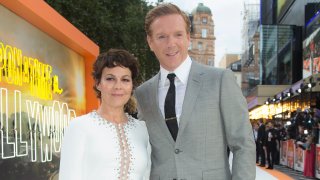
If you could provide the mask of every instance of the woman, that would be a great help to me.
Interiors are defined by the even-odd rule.
[[[134,118],[127,113],[133,109],[132,104],[132,93],[135,83],[134,83],[138,72],[136,58],[128,52],[124,50],[111,49],[106,53],[101,54],[97,59],[93,67],[93,77],[95,81],[94,89],[101,103],[97,110],[72,120],[64,136],[61,155],[59,180],[79,180],[86,179],[95,180],[130,179],[134,180],[149,179],[150,167],[150,149],[149,138],[145,123]]]

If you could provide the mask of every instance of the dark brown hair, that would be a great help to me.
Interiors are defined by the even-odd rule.
[[[176,14],[181,15],[184,20],[186,24],[186,32],[189,33],[190,31],[191,24],[188,16],[175,5],[170,3],[163,3],[150,10],[147,14],[145,18],[145,30],[147,35],[150,36],[151,36],[152,33],[150,29],[151,24],[158,18],[162,16]]]
[[[136,78],[137,80],[138,72],[138,62],[137,60],[132,54],[125,50],[121,49],[111,49],[106,52],[99,55],[93,65],[93,70],[92,75],[95,82],[95,84],[93,87],[94,91],[96,92],[97,98],[101,99],[101,92],[97,89],[97,85],[100,83],[102,75],[103,70],[106,66],[108,68],[121,67],[128,68],[131,72],[132,79],[133,83],[133,89],[136,87],[137,83]],[[132,96],[125,106],[125,111],[131,113],[132,113],[136,110],[135,103],[136,105],[135,101]]]

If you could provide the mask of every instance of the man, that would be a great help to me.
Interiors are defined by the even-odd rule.
[[[260,158],[260,162],[259,166],[264,167],[266,163],[265,154],[265,150],[264,150],[266,139],[266,131],[264,123],[263,125],[263,121],[261,118],[259,121],[259,125],[257,139],[257,143],[259,156],[258,157]]]
[[[259,163],[259,151],[258,146],[259,148],[257,139],[258,135],[258,131],[259,127],[258,123],[253,123],[252,126],[253,126],[252,130],[253,128],[253,133],[256,146],[256,163]]]
[[[198,64],[190,59],[188,55],[188,48],[190,44],[190,22],[188,17],[176,6],[172,4],[161,4],[150,11],[147,15],[145,21],[145,28],[149,46],[160,62],[160,72],[137,89],[135,94],[138,101],[138,117],[146,122],[152,147],[152,167],[150,179],[155,180],[170,180],[217,179],[226,180],[230,179],[237,180],[255,180],[255,146],[251,127],[248,117],[247,105],[231,71],[218,69]],[[227,154],[227,145],[233,154],[232,174],[230,171]]]
[[[274,128],[273,122],[269,121],[267,124],[266,132],[267,138],[266,136],[266,141],[267,157],[268,165],[267,169],[273,169],[273,165],[275,164],[276,155],[277,147],[277,138],[276,130]]]

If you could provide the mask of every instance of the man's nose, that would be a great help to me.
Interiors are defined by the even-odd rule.
[[[167,45],[170,47],[174,46],[176,41],[174,37],[172,36],[168,36],[167,41]]]

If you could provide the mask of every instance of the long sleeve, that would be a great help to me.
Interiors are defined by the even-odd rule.
[[[81,180],[83,176],[82,177],[83,170],[82,170],[84,154],[85,144],[85,134],[80,125],[79,120],[75,120],[71,121],[70,125],[67,129],[65,134],[63,138],[62,145],[60,164],[59,176],[59,180]]]
[[[221,82],[220,93],[221,91],[220,102],[221,104],[220,109],[222,116],[224,124],[227,140],[228,145],[233,154],[232,177],[233,180],[255,180],[255,160],[256,156],[255,141],[254,143],[251,127],[249,120],[248,113],[247,104],[244,98],[240,89],[235,80],[234,75],[231,71],[228,70],[223,73],[220,83]]]

